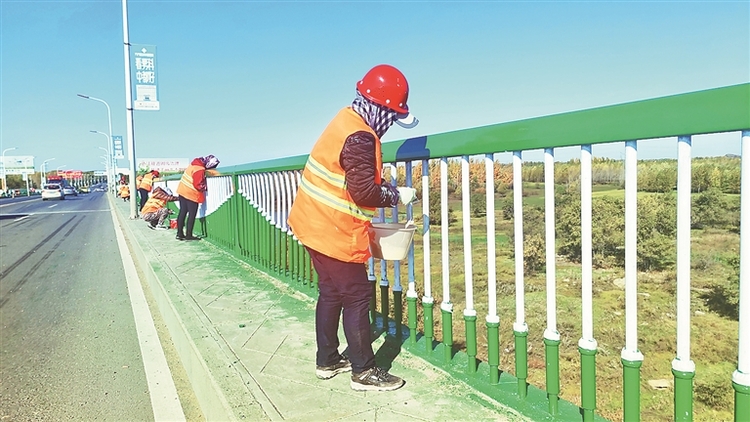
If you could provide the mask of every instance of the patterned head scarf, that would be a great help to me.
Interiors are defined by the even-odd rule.
[[[215,168],[219,165],[220,161],[213,155],[209,155],[207,156],[202,158],[202,160],[206,169],[211,169]]]
[[[397,117],[397,112],[388,108],[375,103],[365,98],[357,91],[356,96],[352,104],[352,109],[361,116],[368,125],[377,134],[378,138],[382,138],[385,133],[393,124]]]

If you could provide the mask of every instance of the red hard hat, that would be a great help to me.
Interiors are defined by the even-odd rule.
[[[408,108],[407,104],[409,89],[407,81],[403,73],[393,66],[382,64],[374,67],[357,83],[356,88],[361,95],[377,104],[387,107],[399,113],[404,114],[408,113]]]
[[[158,177],[160,176],[160,172],[156,170],[152,170],[151,172],[154,177]]]

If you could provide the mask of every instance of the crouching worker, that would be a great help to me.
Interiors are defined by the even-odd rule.
[[[119,195],[123,200],[124,202],[130,200],[130,190],[128,185],[126,184],[121,184],[119,188]]]
[[[164,230],[168,229],[163,224],[165,220],[169,215],[171,211],[166,206],[168,202],[176,201],[179,198],[171,193],[169,189],[163,189],[160,187],[155,187],[151,193],[151,195],[142,208],[142,219],[147,222],[149,229]]]

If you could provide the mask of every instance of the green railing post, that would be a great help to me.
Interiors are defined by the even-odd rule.
[[[380,293],[381,305],[380,309],[383,326],[383,331],[388,335],[389,325],[389,297],[388,293],[389,289],[389,283],[387,279],[383,276],[380,282]]]
[[[476,322],[477,318],[475,310],[473,315],[468,311],[465,311],[464,316],[466,336],[466,343],[468,363],[467,369],[469,374],[473,374],[476,373],[477,367],[476,354],[477,356],[477,345]]]
[[[260,235],[262,236],[261,247],[261,264],[263,268],[267,271],[269,270],[269,253],[271,241],[269,231],[269,227],[267,219],[261,215],[261,219],[260,224],[261,228]]]
[[[516,375],[518,386],[518,396],[525,399],[527,395],[527,385],[526,380],[528,376],[528,360],[527,341],[528,331],[518,331],[514,329],[515,344],[515,363]]]
[[[737,422],[750,421],[750,385],[743,385],[736,381],[738,372],[736,370],[733,376],[732,385],[735,391],[735,396],[734,421]],[[746,379],[747,375],[745,375]]]
[[[289,276],[293,283],[298,287],[299,281],[297,277],[298,271],[296,256],[297,252],[296,242],[291,234],[287,234],[289,244],[288,249]]]
[[[393,295],[394,315],[396,334],[396,338],[401,339],[402,337],[402,329],[403,325],[402,323],[403,319],[402,296],[402,291],[393,289]],[[393,287],[401,287],[396,285]]]
[[[453,332],[452,327],[452,303],[443,303],[441,306],[442,321],[443,333],[444,355],[445,363],[450,363],[452,359]]]
[[[693,421],[693,379],[695,375],[694,371],[690,372],[680,371],[673,369],[672,370],[674,377],[674,420],[682,422]]]
[[[318,288],[319,279],[319,275],[316,270],[315,271],[312,267],[312,262],[309,258],[308,260],[310,264],[309,264],[312,269],[312,277],[310,288],[317,294]]]
[[[240,218],[241,214],[240,207],[242,201],[244,201],[244,197],[238,192],[239,180],[239,176],[235,174],[231,176],[233,191],[232,198],[231,196],[233,214],[231,220],[233,237],[232,242],[232,248],[236,253],[241,255],[240,237],[241,231],[242,219]]]
[[[422,303],[424,315],[424,320],[425,342],[426,352],[431,353],[433,349],[434,333],[434,317],[433,313],[434,303],[432,298],[422,297]]]
[[[274,248],[273,249],[273,268],[277,275],[282,275],[281,268],[281,230],[275,225],[270,225],[273,233]]]
[[[373,328],[376,328],[377,319],[377,282],[376,278],[373,273],[369,276],[369,280],[371,283],[371,287],[372,289],[370,301],[370,318]]]
[[[642,365],[642,360],[637,360],[633,361],[622,358],[621,361],[623,365],[623,377],[624,381],[623,390],[623,411],[624,421],[629,422],[635,422],[640,421],[640,369]]]
[[[559,348],[560,340],[544,338],[545,350],[546,381],[546,385],[548,400],[548,407],[550,415],[558,415],[558,409],[560,389],[559,364]]]
[[[408,322],[410,344],[415,345],[417,342],[417,301],[416,292],[411,291],[407,291]]]
[[[312,276],[313,270],[309,253],[305,247],[301,245],[302,257],[301,255],[302,263],[302,270],[303,277],[302,279],[303,285],[309,288],[312,286]]]
[[[499,364],[500,360],[499,335],[499,317],[493,320],[488,315],[486,323],[488,343],[488,361],[490,374],[490,384],[499,384]]]
[[[595,357],[597,353],[597,347],[596,342],[592,340],[588,341],[581,339],[579,342],[579,351],[581,355],[581,405],[583,412],[583,422],[593,422],[596,405],[596,370]],[[582,347],[582,342],[586,342],[586,347]]]

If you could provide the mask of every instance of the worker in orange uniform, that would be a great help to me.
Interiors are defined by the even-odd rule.
[[[128,185],[124,183],[120,185],[119,190],[119,195],[123,200],[125,202],[130,200],[130,190]]]
[[[149,197],[149,193],[152,191],[154,179],[159,177],[160,173],[156,170],[152,170],[144,174],[143,176],[139,176],[140,181],[136,180],[136,186],[139,196],[140,204],[139,208],[142,214],[145,205]]]
[[[155,187],[145,205],[142,209],[141,212],[142,219],[147,222],[149,229],[165,230],[168,228],[163,225],[165,218],[170,214],[170,210],[166,206],[168,202],[177,201],[178,197],[172,193],[169,189],[163,189],[160,187]]]
[[[409,112],[407,102],[409,90],[407,81],[402,72],[390,65],[378,65],[371,69],[356,85],[356,97],[351,105],[340,110],[323,132],[310,153],[288,221],[292,231],[309,252],[319,279],[319,296],[316,308],[316,376],[325,380],[340,373],[352,371],[350,388],[360,391],[385,391],[399,389],[405,381],[376,366],[370,335],[369,305],[373,292],[365,264],[370,257],[368,229],[377,207],[393,207],[400,201],[405,205],[416,199],[416,191],[409,187],[395,187],[382,180],[381,138],[394,122],[406,127],[414,127],[417,122]],[[338,327],[342,311],[344,332],[348,345],[348,356],[342,356],[339,351]]]
[[[193,228],[199,205],[205,201],[205,193],[207,189],[206,170],[210,170],[216,168],[220,161],[213,155],[207,155],[209,156],[194,158],[183,174],[177,189],[177,193],[179,198],[179,211],[177,221],[177,232],[176,239],[183,241],[201,240],[193,235]],[[187,224],[185,229],[186,218]]]

